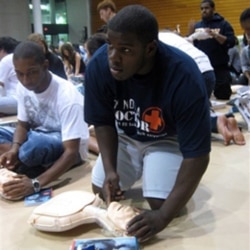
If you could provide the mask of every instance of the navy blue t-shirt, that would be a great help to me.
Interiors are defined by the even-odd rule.
[[[210,152],[210,119],[209,106],[204,82],[200,72],[193,59],[184,53],[177,49],[159,42],[155,65],[151,72],[146,75],[136,75],[124,81],[118,81],[113,78],[109,69],[107,51],[107,44],[98,50],[90,61],[87,67],[85,77],[85,119],[88,124],[117,126],[127,135],[135,140],[144,141],[160,140],[168,137],[177,135],[180,146],[180,150],[185,158],[196,157]]]

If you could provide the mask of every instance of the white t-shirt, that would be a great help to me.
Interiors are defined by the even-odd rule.
[[[201,72],[202,73],[213,70],[213,68],[208,57],[205,53],[198,49],[189,42],[184,38],[172,32],[159,32],[159,40],[160,40],[164,43],[177,48],[181,50],[193,58],[199,68]]]
[[[89,133],[87,124],[84,120],[84,115],[83,108],[84,98],[70,82],[51,73],[52,77],[50,85],[44,92],[37,94],[33,91],[27,90],[20,82],[17,87],[18,105],[18,112],[17,116],[19,120],[29,122],[33,130],[48,131],[54,131],[61,132],[63,141],[80,138],[82,141],[86,141],[89,137]]]
[[[15,99],[16,97],[16,88],[19,81],[18,80],[16,76],[16,74],[13,63],[13,53],[6,55],[0,62],[0,82],[4,84],[4,88],[5,96],[13,96]]]

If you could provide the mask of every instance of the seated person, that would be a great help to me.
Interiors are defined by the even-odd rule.
[[[69,80],[70,79],[76,77],[83,76],[85,71],[85,65],[79,52],[77,52],[71,43],[68,42],[63,44],[60,47],[60,52],[64,65],[65,71],[66,69],[66,74]]]
[[[89,134],[87,125],[84,121],[83,106],[83,97],[76,89],[73,85],[64,79],[52,73],[48,69],[48,62],[42,49],[38,44],[30,41],[19,43],[14,52],[13,61],[17,77],[20,82],[17,89],[18,99],[18,112],[17,116],[18,120],[16,128],[5,126],[0,127],[0,164],[4,167],[14,171],[19,174],[15,177],[15,181],[6,182],[3,186],[3,195],[13,198],[26,196],[32,193],[37,192],[43,187],[55,180],[73,166],[81,162],[81,158],[85,160],[87,153],[87,145]]]
[[[43,35],[38,33],[33,33],[28,36],[28,40],[31,41],[35,42],[41,46],[45,54],[45,56],[49,63],[49,65],[48,69],[53,73],[65,79],[67,79],[66,73],[65,72],[64,65],[60,57],[53,53],[54,52],[49,51],[48,46],[45,40]]]
[[[0,84],[2,95],[0,99],[0,116],[12,115],[16,115],[17,111],[17,106],[16,87],[18,83],[18,79],[17,79],[12,60],[13,56],[13,51],[17,45],[18,41],[11,37],[1,37],[0,40]]]
[[[240,77],[239,76],[238,84],[243,85],[250,85],[250,34],[248,37],[246,34],[247,42],[248,40],[248,45],[243,48],[240,57],[241,61],[242,73]]]
[[[95,33],[88,38],[85,43],[85,47],[87,54],[87,62],[88,62],[96,51],[98,49],[107,42],[107,35],[104,33]]]
[[[244,31],[243,38],[243,42],[244,46],[241,53],[241,63],[243,75],[241,76],[239,80],[239,84],[248,85],[250,85],[250,8],[248,7],[241,13],[240,18],[240,24],[242,28]]]

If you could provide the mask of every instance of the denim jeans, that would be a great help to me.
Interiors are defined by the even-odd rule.
[[[60,132],[50,132],[38,131],[30,130],[27,135],[27,140],[23,143],[19,149],[19,156],[18,154],[19,159],[26,167],[49,166],[54,162],[62,155],[64,150]],[[0,144],[11,144],[13,140],[13,136],[14,134],[15,128],[7,126],[0,126]]]

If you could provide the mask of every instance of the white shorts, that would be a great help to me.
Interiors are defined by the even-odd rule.
[[[117,162],[117,172],[120,178],[120,186],[122,190],[127,190],[138,180],[142,177],[142,188],[144,197],[166,199],[173,187],[183,158],[178,146],[178,144],[175,138],[148,142],[141,142],[134,140],[124,134],[119,136],[119,144]],[[100,154],[92,171],[92,183],[101,188],[103,184],[105,176],[102,160]]]

